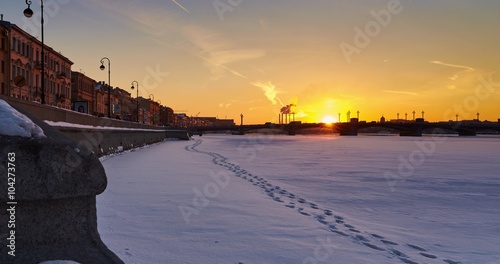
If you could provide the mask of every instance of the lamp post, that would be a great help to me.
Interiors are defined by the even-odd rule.
[[[110,80],[110,62],[109,58],[105,57],[104,57],[100,60],[101,64],[100,69],[103,70],[105,70],[106,67],[104,65],[104,60],[107,60],[108,62],[108,98],[108,118],[111,118],[111,104],[110,93],[111,89]]]
[[[131,83],[132,85],[131,87],[132,91],[135,87],[134,86],[134,82],[137,86],[137,98],[136,96],[137,107],[136,112],[137,110],[137,121],[139,124],[139,100],[138,96],[139,90],[139,83],[136,81],[132,81],[132,83]]]
[[[161,124],[160,120],[161,122],[161,100],[157,100],[156,102],[158,105],[158,120],[157,125],[161,125],[160,122]]]
[[[153,102],[153,104],[150,103],[150,111],[151,109],[151,105],[153,106],[152,113],[152,125],[154,125],[155,117],[154,100],[155,102],[154,97],[154,95],[152,94],[150,94],[149,97],[150,102]]]
[[[41,0],[41,40],[42,44],[41,51],[41,62],[42,66],[41,73],[42,77],[41,78],[41,104],[45,104],[46,103],[45,98],[45,62],[44,41],[44,16],[43,18],[44,10],[43,12],[44,5],[43,0]],[[24,16],[28,18],[32,17],[34,13],[31,9],[30,6],[33,2],[30,0],[26,0],[26,4],[29,6],[23,11]]]

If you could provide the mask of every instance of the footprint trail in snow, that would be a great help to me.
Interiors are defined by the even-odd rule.
[[[335,213],[334,210],[324,207],[273,184],[264,178],[253,174],[242,168],[237,164],[229,162],[227,158],[217,153],[204,151],[196,149],[203,141],[197,139],[194,144],[186,146],[185,150],[210,156],[214,164],[224,167],[231,172],[237,177],[244,179],[255,186],[259,187],[273,200],[280,203],[289,208],[297,211],[298,214],[308,217],[324,226],[325,230],[350,240],[354,243],[384,253],[390,258],[397,258],[403,263],[411,264],[434,263],[463,264],[462,262],[446,258],[441,258],[422,247],[412,243],[398,242],[387,239],[383,236],[375,233],[365,231],[361,228],[351,225],[348,220],[339,213]]]

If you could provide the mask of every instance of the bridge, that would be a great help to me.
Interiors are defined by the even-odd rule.
[[[214,132],[229,131],[234,134],[238,134],[243,135],[248,133],[257,132],[263,129],[273,129],[273,131],[279,130],[289,135],[294,135],[303,132],[307,129],[314,128],[321,128],[321,132],[333,133],[337,133],[342,136],[356,136],[364,131],[371,129],[375,129],[397,133],[401,136],[410,136],[419,137],[423,134],[435,134],[452,133],[461,136],[474,136],[479,133],[490,134],[500,134],[500,122],[441,122],[427,122],[349,122],[328,124],[322,123],[306,123],[294,122],[287,124],[275,124],[269,123],[263,124],[236,126],[210,126],[190,127],[188,130],[193,134],[200,134]]]

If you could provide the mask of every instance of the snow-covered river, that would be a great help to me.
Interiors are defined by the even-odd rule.
[[[349,137],[327,136],[276,136],[264,135],[244,136],[208,135],[186,142],[167,142],[125,154],[103,161],[110,182],[107,191],[98,197],[99,229],[104,241],[128,263],[171,263],[160,261],[167,258],[173,259],[172,263],[269,263],[497,263],[500,259],[500,137],[432,137],[412,138],[392,136],[367,136]],[[149,259],[141,254],[143,243],[152,243],[149,254],[159,254],[157,259]],[[222,249],[223,236],[228,248]],[[191,232],[196,233],[197,240],[190,236]],[[210,243],[204,240],[219,237]],[[147,217],[148,225],[142,225]]]

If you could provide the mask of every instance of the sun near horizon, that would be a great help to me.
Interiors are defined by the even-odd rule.
[[[328,125],[332,125],[333,123],[337,123],[338,121],[335,117],[328,115],[324,117],[323,117],[321,121],[321,122],[326,124]]]

